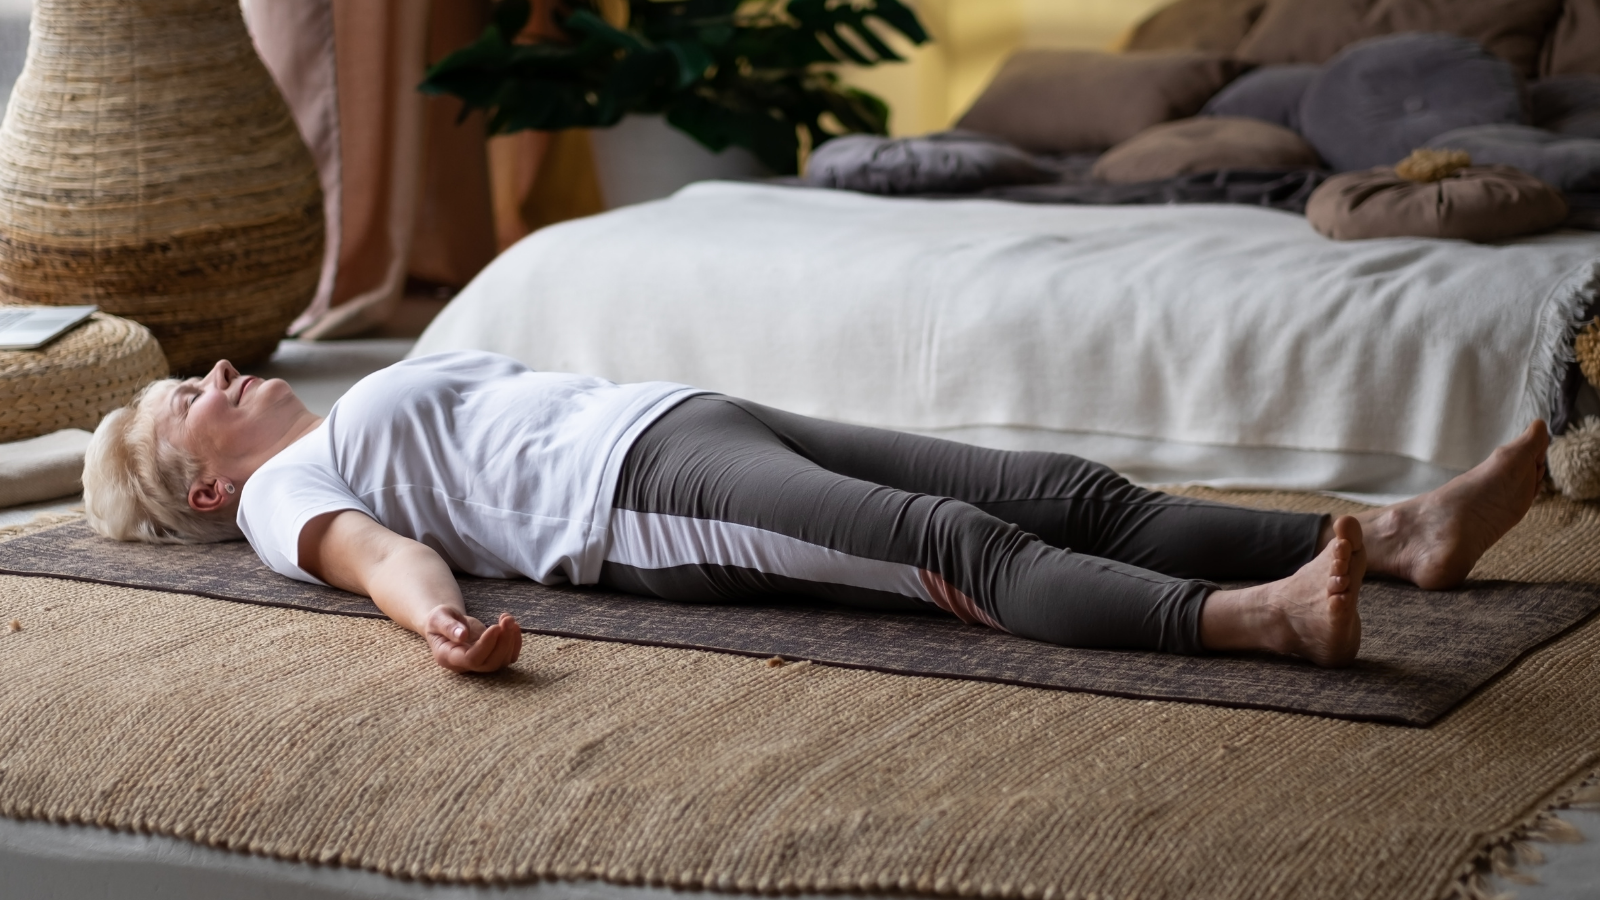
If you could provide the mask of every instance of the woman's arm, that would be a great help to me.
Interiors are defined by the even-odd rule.
[[[479,620],[466,615],[459,587],[450,569],[435,550],[394,533],[364,514],[353,509],[318,516],[306,524],[299,537],[298,562],[301,569],[333,586],[369,597],[392,620],[424,637],[440,665],[455,672],[491,672],[517,660],[521,646],[521,629],[510,615],[502,615],[496,624],[486,628]]]

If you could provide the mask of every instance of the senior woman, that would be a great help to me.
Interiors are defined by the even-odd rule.
[[[877,610],[937,607],[964,621],[1066,646],[1178,652],[1261,651],[1298,656],[1324,666],[1348,665],[1360,647],[1358,596],[1364,574],[1382,574],[1436,590],[1463,582],[1476,560],[1527,512],[1541,485],[1548,435],[1539,421],[1480,465],[1427,495],[1358,516],[1330,517],[1238,508],[1142,490],[1100,465],[1066,455],[996,451],[929,438],[810,419],[671,383],[614,384],[596,378],[536,372],[498,354],[459,351],[402,362],[362,379],[322,419],[309,412],[284,381],[243,376],[222,360],[203,378],[158,381],[101,423],[89,448],[84,479],[88,518],[98,533],[121,540],[200,542],[246,537],[265,564],[282,575],[366,595],[390,618],[425,638],[437,663],[454,671],[494,671],[516,660],[522,642],[516,621],[505,614],[489,627],[467,614],[453,573],[601,586],[676,600],[721,602],[767,594],[800,594]],[[1238,590],[1218,590],[1217,580],[1267,582]]]

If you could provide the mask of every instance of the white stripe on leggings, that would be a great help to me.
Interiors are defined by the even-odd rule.
[[[605,560],[642,569],[658,569],[686,565],[717,565],[741,567],[807,581],[884,591],[936,603],[925,582],[923,572],[919,567],[859,557],[752,526],[688,517],[614,509],[611,518],[611,545]]]

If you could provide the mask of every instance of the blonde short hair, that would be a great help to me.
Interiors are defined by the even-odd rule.
[[[155,412],[180,382],[176,379],[162,379],[143,388],[128,405],[110,412],[99,424],[87,448],[83,478],[85,507],[89,523],[98,534],[118,540],[157,543],[201,543],[236,539],[242,536],[230,507],[209,514],[197,511],[188,504],[189,486],[203,474],[200,463],[162,437],[156,427]]]

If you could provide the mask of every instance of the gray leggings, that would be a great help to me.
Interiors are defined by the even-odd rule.
[[[1200,653],[1199,616],[1215,580],[1277,580],[1313,558],[1323,516],[1243,509],[1142,490],[1099,464],[1062,454],[997,451],[931,438],[818,420],[716,395],[690,398],[653,423],[629,451],[617,486],[610,548],[599,583],[614,589],[687,602],[728,602],[760,596],[797,594],[875,610],[942,609],[964,620],[1064,646]]]

